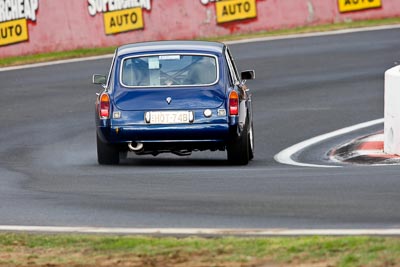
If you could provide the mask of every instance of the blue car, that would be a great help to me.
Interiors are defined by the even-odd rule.
[[[255,78],[255,70],[249,70],[238,73],[233,57],[225,44],[216,42],[190,41],[160,41],[129,44],[116,49],[108,76],[94,74],[93,83],[102,85],[102,90],[98,95],[96,102],[97,155],[99,164],[118,164],[130,151],[138,155],[157,155],[161,153],[171,153],[182,156],[190,155],[194,151],[227,151],[228,162],[235,165],[246,165],[254,156],[254,138],[251,94],[244,81]]]

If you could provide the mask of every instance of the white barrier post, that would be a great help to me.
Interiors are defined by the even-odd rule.
[[[385,89],[384,98],[385,102],[384,107],[384,152],[388,154],[393,154],[400,155],[400,66],[397,66],[390,69],[385,72]]]

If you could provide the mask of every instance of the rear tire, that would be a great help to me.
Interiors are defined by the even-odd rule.
[[[253,123],[250,128],[250,131],[248,135],[249,149],[249,160],[252,160],[254,157],[254,149],[255,151],[254,144],[254,134]]]
[[[120,153],[117,147],[111,145],[103,142],[102,141],[97,134],[97,153],[98,163],[101,165],[115,165],[119,164],[120,159],[119,156]]]
[[[239,139],[230,143],[227,147],[227,155],[229,163],[233,164],[234,165],[247,165],[249,161],[249,154],[250,156],[249,147],[249,137],[248,133],[247,126],[245,126]]]

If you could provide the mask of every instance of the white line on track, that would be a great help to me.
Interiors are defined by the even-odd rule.
[[[142,235],[162,235],[171,236],[175,235],[206,236],[225,236],[229,235],[236,236],[312,236],[316,235],[333,236],[358,236],[362,235],[387,236],[400,236],[400,229],[396,228],[388,229],[228,229],[206,228],[117,228],[95,227],[61,227],[39,226],[15,226],[9,225],[7,226],[0,226],[0,231],[21,232],[57,233],[68,233],[91,234],[119,234]]]
[[[230,41],[224,42],[229,45],[236,44],[249,43],[258,42],[280,40],[286,39],[301,38],[314,37],[334,35],[361,32],[380,30],[399,29],[400,25],[387,25],[370,27],[351,29],[337,30],[324,32],[308,33],[294,34],[282,36],[278,36],[255,38],[248,39],[242,40]],[[17,70],[49,66],[68,63],[73,63],[85,61],[96,60],[103,59],[112,58],[113,54],[108,54],[106,55],[98,56],[81,58],[62,60],[40,63],[17,66],[0,68],[0,72],[10,71]]]
[[[362,123],[352,126],[341,129],[312,138],[301,142],[283,150],[274,156],[274,159],[278,162],[284,164],[298,166],[306,167],[327,168],[336,168],[341,166],[325,165],[321,165],[305,163],[298,162],[293,159],[293,155],[308,147],[331,138],[346,134],[360,129],[369,127],[378,124],[385,122],[383,118],[378,119]]]
[[[369,31],[382,30],[399,29],[400,25],[396,24],[394,25],[387,25],[368,27],[363,28],[347,29],[329,31],[323,32],[307,33],[293,34],[282,36],[276,36],[266,37],[254,38],[242,40],[230,41],[225,42],[223,43],[230,44],[236,44],[247,43],[258,42],[269,41],[299,38],[315,37],[326,36],[344,34],[360,32],[365,32]]]
[[[74,63],[78,62],[89,61],[105,59],[112,58],[114,54],[106,54],[108,55],[95,56],[91,57],[79,58],[72,59],[62,60],[53,61],[40,63],[30,64],[25,65],[8,67],[0,68],[0,72],[10,71],[26,69],[33,68],[43,67],[55,65],[70,63]]]

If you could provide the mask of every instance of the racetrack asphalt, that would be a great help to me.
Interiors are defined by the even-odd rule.
[[[244,167],[229,167],[224,153],[198,152],[189,157],[179,157],[168,154],[153,158],[132,156],[120,166],[98,166],[96,160],[94,120],[94,100],[99,88],[90,83],[92,73],[107,73],[111,59],[104,59],[1,72],[0,120],[2,125],[0,133],[0,225],[132,227],[267,228],[305,228],[310,229],[333,228],[337,229],[396,228],[400,227],[400,166],[371,167],[346,165],[342,168],[326,169],[289,166],[277,163],[273,158],[279,151],[306,139],[349,126],[383,117],[383,73],[400,58],[399,51],[400,29],[392,29],[335,35],[238,44],[230,45],[240,69],[255,69],[257,80],[247,82],[254,95],[256,154],[254,161]],[[328,164],[326,154],[331,148],[360,136],[384,129],[381,124],[333,139],[312,147],[296,157],[301,161]]]

